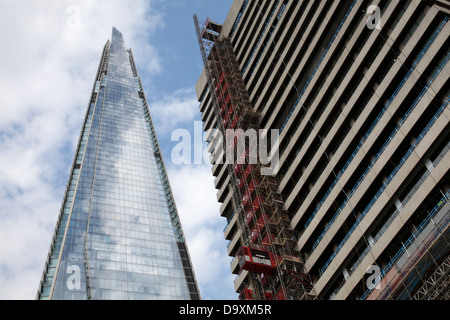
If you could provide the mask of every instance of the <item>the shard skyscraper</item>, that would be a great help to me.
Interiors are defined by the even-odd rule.
[[[74,299],[78,300],[91,299],[165,299],[199,299],[200,295],[163,161],[141,82],[133,58],[132,51],[126,48],[122,34],[113,27],[112,38],[105,45],[72,167],[67,187],[36,299]]]

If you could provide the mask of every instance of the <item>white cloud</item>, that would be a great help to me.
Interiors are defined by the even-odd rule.
[[[203,299],[236,299],[233,282],[235,275],[231,275],[230,264],[231,259],[227,253],[227,242],[224,237],[223,231],[227,221],[219,213],[221,204],[217,200],[217,191],[214,186],[214,178],[211,171],[211,166],[208,162],[201,165],[175,165],[170,156],[170,151],[166,150],[164,157],[172,189],[195,272]],[[193,89],[180,89],[174,93],[150,104],[150,109],[159,139],[164,136],[168,141],[173,130],[180,128],[190,131],[191,153],[202,152],[206,145],[200,141],[194,141],[197,133],[201,139],[203,132],[195,129],[194,121],[200,117],[199,105]],[[173,148],[178,142],[165,145],[166,149],[170,144]]]
[[[189,215],[185,217],[186,223],[182,222],[184,228],[194,229],[200,226],[216,225],[224,222],[224,219],[219,216],[219,211],[220,205],[217,201],[216,194],[217,190],[214,187],[214,178],[211,173],[210,165],[204,165],[202,166],[168,166],[168,173],[173,191],[176,195],[176,201],[178,209]]]
[[[199,118],[199,103],[197,100],[195,92],[193,89],[179,89],[171,95],[162,97],[159,101],[149,101],[151,114],[157,128],[157,132],[166,135],[170,131],[187,126],[192,126],[192,122],[197,118]]]
[[[207,296],[203,296],[204,299],[235,299],[233,280],[235,276],[231,275],[230,266],[231,258],[227,256],[226,243],[223,231],[227,221],[219,215],[220,205],[217,201],[214,185],[214,178],[211,173],[210,165],[205,165],[199,166],[171,166],[167,168],[169,177],[189,250],[201,293],[207,292]]]
[[[133,47],[134,56],[150,75],[161,71],[159,58],[150,41],[151,35],[163,26],[161,15],[151,9],[151,1],[91,1],[87,0],[73,1],[22,1],[2,0],[0,15],[0,27],[2,39],[0,54],[0,130],[0,249],[0,299],[34,299],[36,293],[61,203],[68,172],[73,155],[103,46],[110,37],[113,25],[122,31],[129,47]],[[73,28],[73,12],[67,9],[74,4],[79,8],[79,27]]]
[[[2,46],[0,53],[0,166],[0,266],[0,299],[34,299],[48,252],[76,144],[103,46],[111,35],[112,26],[117,27],[124,35],[127,46],[132,48],[141,75],[151,76],[162,72],[161,59],[151,41],[152,36],[164,27],[163,14],[151,9],[154,1],[71,0],[21,1],[1,0],[0,23]],[[235,298],[232,280],[223,232],[225,220],[220,217],[212,176],[208,165],[196,167],[169,167],[169,174],[195,270],[204,298]],[[172,95],[150,103],[150,108],[159,133],[163,136],[171,129],[192,124],[199,112],[194,90],[179,90]],[[74,5],[79,8],[79,26],[73,11],[67,9]]]

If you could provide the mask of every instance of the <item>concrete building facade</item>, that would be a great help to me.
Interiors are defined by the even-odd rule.
[[[205,67],[196,87],[204,128],[209,134],[210,150],[214,155],[218,132],[242,127],[228,124],[228,117],[243,117],[238,105],[242,103],[254,112],[255,123],[242,129],[279,129],[278,149],[279,169],[272,178],[282,199],[283,214],[277,218],[289,220],[286,229],[295,243],[290,252],[302,262],[291,269],[278,263],[284,258],[274,251],[286,245],[276,240],[263,242],[273,226],[258,230],[258,240],[252,239],[254,227],[246,224],[245,193],[238,181],[252,181],[232,173],[233,164],[212,162],[221,216],[227,219],[225,238],[230,241],[227,253],[234,258],[230,269],[236,275],[235,289],[244,299],[449,299],[449,239],[450,143],[450,63],[450,5],[445,1],[351,0],[347,1],[235,0],[223,25],[208,20],[197,28]],[[242,257],[242,248],[257,249],[274,254],[274,270],[249,267]],[[295,295],[293,288],[285,276],[303,284],[304,293]],[[226,54],[220,55],[225,46],[234,60],[232,70],[225,67]],[[264,282],[275,274],[280,279],[279,291]],[[243,92],[222,89],[229,83]],[[221,102],[228,92],[233,102]]]

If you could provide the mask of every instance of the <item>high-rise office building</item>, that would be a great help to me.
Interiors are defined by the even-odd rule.
[[[450,6],[448,1],[347,0],[343,1],[235,0],[223,25],[208,19],[202,23],[194,16],[199,43],[205,68],[199,78],[196,90],[213,160],[213,171],[221,215],[228,220],[224,235],[229,242],[228,253],[232,257],[231,270],[236,276],[234,286],[242,299],[449,299],[450,246],[448,225],[450,220],[450,152],[450,63]],[[250,137],[256,131],[258,138],[279,137],[278,144],[269,145],[273,167],[280,170],[268,175],[261,172],[269,166],[266,159],[256,161],[251,139],[240,150],[234,146],[243,138]],[[231,149],[237,157],[228,162],[225,156]]]
[[[126,48],[122,34],[113,27],[112,39],[106,43],[102,55],[61,209],[36,299],[122,299],[199,299],[200,296],[162,157],[141,82],[133,58],[132,51]]]

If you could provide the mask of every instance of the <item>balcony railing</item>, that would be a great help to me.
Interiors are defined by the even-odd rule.
[[[318,204],[305,225],[305,229],[309,226],[316,214],[328,197],[329,195],[353,160],[365,141],[390,105],[411,75],[416,67],[420,62],[430,47],[446,24],[449,18],[447,16],[441,23],[430,39],[424,47],[416,59],[414,63],[403,79],[386,104],[381,111],[357,146],[354,151],[349,158],[342,168],[329,188]]]
[[[379,276],[375,280],[375,285],[371,287],[375,288],[381,281],[410,246],[418,238],[421,233],[428,225],[430,221],[450,199],[450,189],[447,192],[422,222],[411,235],[406,242],[404,242],[402,246],[386,266],[381,272]],[[368,288],[365,293],[361,296],[360,300],[365,300],[374,289]],[[447,221],[448,224],[448,218]]]
[[[369,203],[361,214],[356,220],[352,227],[330,257],[325,264],[321,269],[321,274],[325,271],[331,262],[349,238],[353,232],[372,207],[401,168],[415,149],[423,139],[428,132],[448,105],[450,101],[450,96],[447,99],[420,134],[405,154],[396,168],[392,172]]]

